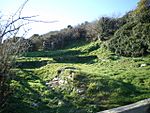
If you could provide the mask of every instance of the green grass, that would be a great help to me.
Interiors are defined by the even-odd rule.
[[[46,113],[94,113],[102,110],[116,107],[132,103],[146,98],[150,98],[150,56],[141,57],[135,58],[127,57],[123,57],[115,55],[106,49],[105,44],[98,42],[84,43],[85,42],[76,43],[62,50],[52,51],[47,51],[31,52],[26,54],[25,56],[18,59],[19,68],[15,69],[16,75],[17,77],[12,81],[11,86],[14,90],[13,94],[9,100],[9,104],[6,109],[7,113]],[[79,70],[73,70],[75,77],[73,81],[69,81],[68,84],[56,86],[55,88],[50,88],[45,85],[45,83],[52,80],[56,76],[59,69],[65,68],[66,67],[74,67]],[[71,70],[67,70],[60,75],[63,80],[69,75]],[[77,89],[81,88],[85,91],[81,94],[77,93]],[[146,64],[146,66],[141,67],[142,64]],[[95,55],[97,57],[91,57]],[[34,104],[38,104],[35,107]]]

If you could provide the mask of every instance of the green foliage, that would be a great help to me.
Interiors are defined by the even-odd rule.
[[[98,112],[102,110],[112,108],[131,103],[135,102],[142,99],[149,98],[150,90],[150,81],[149,77],[150,73],[149,68],[150,70],[150,56],[133,58],[129,57],[128,58],[117,56],[111,53],[106,47],[104,43],[97,41],[98,42],[85,43],[81,43],[84,45],[75,44],[69,48],[61,50],[51,51],[43,52],[45,51],[35,52],[31,52],[27,53],[25,57],[18,58],[18,63],[26,62],[27,64],[32,61],[32,68],[27,65],[14,70],[17,75],[16,79],[11,82],[11,88],[14,89],[14,93],[9,100],[9,104],[3,113],[26,113],[26,112],[30,113],[34,112],[37,113],[41,112],[48,113],[56,113],[54,112],[63,113],[72,113],[77,112],[82,113],[89,113]],[[62,57],[66,58],[69,56],[74,56],[76,55],[85,57],[91,55],[99,56],[93,63],[86,59],[86,63],[78,62],[80,63],[74,63],[74,59],[70,62],[60,62],[54,61],[53,57]],[[68,81],[58,85],[51,87],[47,86],[46,83],[49,82],[51,83],[57,75],[60,81]],[[36,61],[43,62],[48,61],[50,62],[45,65],[42,65],[36,68]],[[98,44],[100,45],[98,49],[94,47]],[[62,72],[58,75],[58,70],[62,70]],[[141,67],[142,64],[146,64],[145,67]]]
[[[91,52],[96,50],[100,48],[100,46],[101,46],[99,41],[96,42],[89,44],[90,45],[86,47],[83,51],[90,53]]]
[[[43,49],[43,39],[39,36],[41,35],[35,34],[29,38],[31,42],[30,46],[31,44],[30,50],[33,51],[37,51]]]
[[[61,30],[54,34],[50,35],[46,34],[40,37],[42,38],[40,39],[44,39],[43,44],[43,50],[53,50],[65,48],[66,46],[71,44],[75,42],[76,41],[82,40],[86,41],[86,37],[87,39],[86,33],[85,24],[82,24],[75,27],[69,26],[68,27]]]
[[[139,23],[137,24],[133,22],[131,22],[125,25],[115,33],[114,37],[110,40],[109,47],[111,50],[117,54],[127,56],[139,56],[147,54],[149,52],[150,38],[149,40],[150,34],[149,32],[150,28],[150,24],[143,24]]]
[[[99,40],[97,39],[104,41],[110,39],[114,34],[116,30],[120,28],[125,22],[125,20],[123,19],[117,18],[103,17],[98,20],[90,23],[86,22],[81,24],[74,27],[73,27],[70,25],[68,25],[68,27],[61,30],[57,32],[50,32],[46,34],[42,35],[34,34],[30,39],[32,43],[32,49],[33,51],[44,50],[55,50],[64,48],[69,45],[75,43],[73,42],[82,41],[88,41]]]
[[[112,18],[104,17],[99,20],[98,23],[91,24],[87,22],[75,27],[68,25],[68,27],[57,32],[51,32],[42,36],[34,35],[30,40],[33,46],[32,50],[35,52],[29,52],[25,54],[17,60],[18,68],[13,70],[17,76],[14,80],[12,80],[10,85],[14,92],[8,102],[11,103],[1,112],[6,113],[34,113],[32,112],[39,113],[91,113],[132,103],[146,98],[150,98],[150,62],[150,55],[147,54],[150,52],[150,20],[149,18],[150,12],[148,8],[145,9],[145,4],[146,0],[141,0],[137,9],[137,10],[128,13],[121,18],[116,19]],[[101,41],[89,42],[90,38],[97,39],[98,36]],[[119,55],[128,56],[135,56],[133,57],[123,57]],[[42,49],[50,51],[36,51]],[[110,50],[107,49],[108,46]],[[137,57],[142,56],[144,57]]]
[[[1,40],[2,38],[3,42],[0,42],[0,113],[2,109],[6,107],[5,106],[7,103],[8,98],[12,92],[12,89],[10,87],[10,82],[13,78],[14,77],[14,73],[11,72],[12,67],[13,67],[17,57],[18,56],[22,53],[26,51],[29,45],[28,44],[28,40],[27,40],[22,37],[17,37],[15,36],[11,38],[9,37],[10,38],[5,37],[5,35],[3,36],[7,39],[4,40],[2,35]]]
[[[98,36],[100,40],[104,41],[110,39],[114,34],[117,29],[119,29],[119,27],[124,23],[120,21],[122,20],[120,19],[121,20],[118,19],[106,17],[103,17],[99,19],[97,25],[96,24],[97,27],[96,28],[98,32],[99,36]]]
[[[148,9],[150,6],[150,1],[148,0],[140,0],[139,4],[138,2],[138,7],[137,8],[134,12],[135,15],[136,13],[136,15],[144,13],[147,9],[148,11]]]
[[[138,57],[136,56],[141,56],[145,55],[149,53],[150,43],[150,32],[149,34],[150,28],[150,21],[149,17],[150,15],[150,11],[149,6],[146,5],[148,1],[146,0],[141,0],[138,7],[135,11],[131,12],[129,17],[125,19],[129,21],[118,30],[115,33],[113,37],[110,41],[108,47],[109,47],[111,51],[115,52],[117,54],[125,56],[133,56]],[[137,13],[135,16],[135,12]],[[143,8],[146,7],[148,8]]]

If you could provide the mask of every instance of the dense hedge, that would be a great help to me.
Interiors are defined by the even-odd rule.
[[[119,30],[116,31],[114,35],[109,42],[108,46],[110,50],[116,53],[117,54],[125,56],[142,56],[148,54],[146,53],[150,53],[150,18],[150,7],[146,5],[146,8],[142,8],[140,7],[145,7],[141,5],[140,4],[136,10],[131,12],[129,17],[125,19],[128,21],[128,22],[122,26]],[[140,1],[143,2],[142,0]]]
[[[97,23],[96,28],[98,32],[98,36],[99,40],[104,41],[109,40],[120,27],[121,26],[126,22],[121,18],[113,18],[107,17],[103,17],[99,19]]]
[[[109,45],[110,50],[111,50],[117,54],[125,56],[140,56],[144,55],[148,53],[150,49],[150,23],[146,24],[145,22],[144,24],[140,23],[128,22],[130,23],[125,24],[122,28],[117,31],[112,39],[110,40]]]

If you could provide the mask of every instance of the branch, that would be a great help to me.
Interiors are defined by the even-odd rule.
[[[57,20],[51,21],[47,21],[37,20],[25,19],[24,20],[35,22],[44,23],[51,23],[60,22]]]
[[[17,30],[15,27],[15,29],[9,29],[8,31],[6,30],[20,20],[27,20],[31,18],[35,17],[37,16],[31,16],[29,17],[18,17],[17,19],[13,20],[8,24],[5,26],[3,31],[2,32],[0,36],[0,38],[4,37],[7,33]],[[21,25],[18,27],[17,28],[19,28],[23,26]],[[18,30],[19,30],[20,29],[18,29]]]
[[[21,13],[25,6],[29,0],[26,0],[18,9],[14,14],[13,17],[17,15],[18,12],[20,14],[18,15],[20,18],[21,14]]]

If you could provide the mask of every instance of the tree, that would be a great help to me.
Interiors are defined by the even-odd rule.
[[[97,28],[98,20],[94,21],[90,23],[87,23],[86,26],[87,36],[88,40],[97,40],[99,37],[99,30]]]
[[[133,12],[137,15],[143,13],[143,11],[144,11],[150,8],[150,0],[140,0],[140,2],[138,4],[137,9]]]
[[[121,26],[125,23],[123,19],[115,18],[105,17],[104,17],[100,18],[100,19],[93,22],[87,25],[86,30],[87,28],[87,35],[93,39],[96,40],[98,39],[102,41],[105,41],[109,39],[114,35],[115,31],[117,31],[119,28]]]
[[[19,55],[21,53],[25,51],[29,46],[27,42],[24,38],[21,38],[30,30],[24,27],[30,23],[30,19],[36,16],[25,17],[21,16],[21,13],[24,7],[28,1],[29,0],[26,0],[16,12],[11,16],[7,19],[3,19],[3,16],[1,16],[0,20],[4,20],[0,22],[0,111],[1,113],[3,108],[4,108],[9,95],[10,95],[11,92],[9,82],[12,78],[11,68],[13,67],[16,59]],[[18,33],[19,35],[20,30],[24,30],[24,32],[21,37],[17,37]]]
[[[134,56],[132,57],[142,56],[150,53],[150,32],[149,34],[150,28],[150,7],[149,9],[150,4],[150,0],[141,0],[138,4],[138,5],[137,9],[136,9],[130,13],[129,14],[126,19],[127,21],[125,24],[116,31],[112,39],[110,40],[108,45],[109,49],[117,54],[125,56]]]
[[[37,51],[42,49],[43,47],[42,48],[43,44],[43,40],[39,34],[36,34],[32,35],[29,39],[31,40],[32,44],[31,43],[32,49],[33,51]]]

